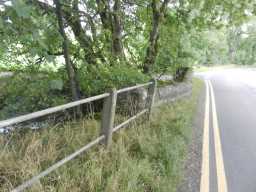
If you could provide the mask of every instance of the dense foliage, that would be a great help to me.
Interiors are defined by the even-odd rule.
[[[15,77],[11,77],[4,87],[6,92],[0,95],[2,110],[6,105],[18,103],[21,99],[24,103],[39,103],[27,111],[34,110],[100,93],[111,87],[122,87],[146,81],[156,75],[166,73],[171,74],[175,77],[180,74],[180,70],[190,68],[195,65],[205,65],[235,63],[240,64],[255,64],[255,25],[253,21],[255,12],[255,2],[251,0],[242,1],[238,0],[225,1],[221,0],[180,0],[176,1],[164,0],[79,0],[56,0],[52,1],[42,0],[5,0],[0,2],[0,71],[13,71]],[[56,83],[59,90],[51,89],[52,82]],[[17,110],[22,109],[18,106],[14,106]],[[49,100],[44,98],[48,96]]]

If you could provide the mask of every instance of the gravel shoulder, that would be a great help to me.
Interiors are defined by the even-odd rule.
[[[193,124],[192,137],[191,143],[189,146],[188,151],[187,158],[184,163],[184,175],[183,180],[179,186],[177,190],[177,192],[199,192],[200,190],[200,182],[201,170],[202,150],[202,146],[203,126],[204,112],[205,90],[205,86],[202,90],[198,99],[198,107],[197,112],[195,116]]]

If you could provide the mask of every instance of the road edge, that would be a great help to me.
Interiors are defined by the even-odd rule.
[[[183,178],[181,182],[181,183],[177,189],[177,192],[199,192],[200,190],[201,171],[202,153],[203,130],[204,124],[205,101],[206,97],[205,93],[206,89],[205,84],[202,88],[197,101],[197,107],[193,122],[192,131],[192,135],[190,144],[188,146],[187,152],[187,156],[184,163],[184,171]]]

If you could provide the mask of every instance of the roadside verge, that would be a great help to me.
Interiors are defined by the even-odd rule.
[[[197,96],[200,90],[200,80],[194,80],[194,85],[192,97],[187,99],[182,99],[173,103],[155,109],[151,123],[142,118],[140,123],[136,122],[131,125],[130,129],[123,130],[118,134],[114,136],[114,140],[113,147],[108,151],[100,147],[78,158],[47,177],[42,179],[39,183],[31,188],[31,191],[125,191],[157,191],[165,192],[176,191],[177,184],[181,181],[182,173],[183,161],[186,155],[186,149],[190,142],[191,128],[191,124],[196,105]],[[13,135],[9,144],[0,155],[0,172],[4,179],[0,180],[1,184],[1,190],[8,191],[12,188],[31,176],[36,174],[57,160],[62,158],[63,155],[68,154],[93,137],[96,132],[97,134],[98,124],[97,120],[82,120],[79,122],[70,122],[60,126],[52,127],[51,129],[28,133],[21,135]]]

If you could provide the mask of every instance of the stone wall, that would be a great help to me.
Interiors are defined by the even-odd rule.
[[[171,85],[163,87],[158,88],[157,91],[155,101],[156,105],[159,103],[165,102],[172,101],[181,97],[188,95],[190,95],[192,90],[192,83],[190,82],[184,82],[180,83],[176,83],[175,85]]]

